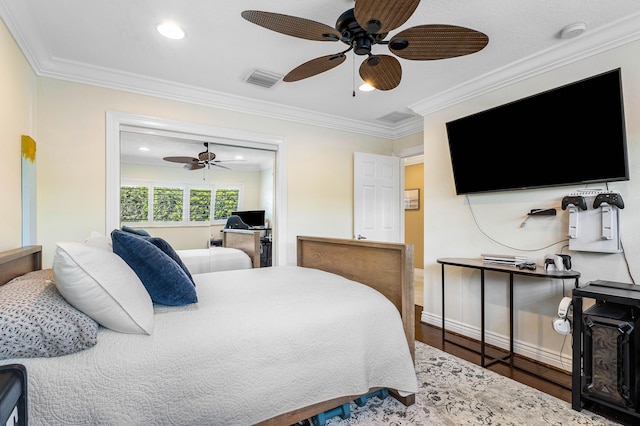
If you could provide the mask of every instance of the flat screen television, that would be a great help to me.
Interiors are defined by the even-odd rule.
[[[629,180],[629,175],[621,77],[621,69],[617,69],[446,123],[447,133],[456,192],[462,194],[561,186]]]
[[[249,211],[234,211],[230,214],[239,216],[244,223],[252,227],[265,227],[265,210],[251,210]]]

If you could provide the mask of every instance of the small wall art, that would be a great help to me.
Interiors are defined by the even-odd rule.
[[[420,189],[408,189],[404,191],[404,206],[405,210],[420,210]]]

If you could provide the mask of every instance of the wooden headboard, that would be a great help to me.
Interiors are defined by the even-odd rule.
[[[4,284],[16,277],[32,271],[39,270],[42,268],[42,248],[39,244],[6,251],[0,253],[0,285]]]
[[[412,356],[415,360],[415,316],[413,274],[414,262],[413,245],[346,239],[298,236],[297,241],[297,265],[331,272],[352,280],[365,284],[377,290],[390,300],[397,308],[402,318],[405,333]]]

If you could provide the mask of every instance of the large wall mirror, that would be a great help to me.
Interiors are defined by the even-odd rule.
[[[284,146],[280,138],[119,113],[109,112],[107,116],[107,231],[124,225],[145,230],[152,235],[166,239],[176,250],[203,249],[221,244],[222,232],[230,215],[239,216],[252,228],[261,229],[264,237],[270,241],[271,264],[276,264],[279,256],[278,241],[284,231],[278,216],[283,194],[277,189],[284,179],[280,157]]]

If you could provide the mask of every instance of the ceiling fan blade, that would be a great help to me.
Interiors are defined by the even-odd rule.
[[[189,170],[196,170],[201,169],[205,167],[203,164],[199,163],[197,161],[189,164],[185,164],[183,167],[184,169]]]
[[[302,18],[281,14],[269,12],[253,10],[246,10],[241,13],[242,17],[250,22],[268,29],[287,35],[310,40],[327,41],[339,41],[342,35],[334,28],[318,22]]]
[[[342,52],[313,59],[297,67],[288,73],[282,80],[286,82],[292,82],[301,80],[321,73],[329,70],[339,65],[345,61],[346,57]]]
[[[488,44],[489,38],[484,33],[468,28],[450,25],[434,25],[430,24],[412,27],[400,32],[390,40],[389,45],[391,52],[402,58],[412,60],[434,60],[450,58],[471,54],[480,51]]]
[[[396,0],[392,1],[384,0],[356,0],[354,9],[355,17],[360,26],[370,33],[377,34],[386,33],[404,24],[411,16],[419,5],[420,0]]]
[[[367,83],[379,90],[392,90],[400,84],[402,73],[402,69],[398,60],[394,57],[387,55],[376,55],[365,60],[360,66],[359,73],[362,79]],[[379,61],[376,65],[376,57]]]
[[[209,164],[216,167],[224,168],[225,169],[229,169],[230,171],[230,168],[219,164],[216,163],[218,162],[214,162]]]
[[[190,164],[194,162],[197,163],[198,159],[193,157],[177,156],[173,157],[164,157],[163,160],[173,162]]]

